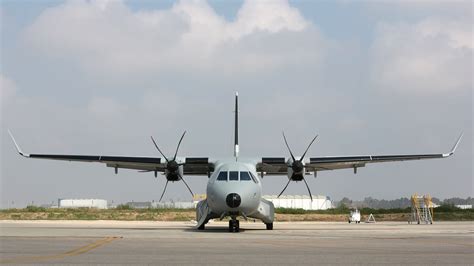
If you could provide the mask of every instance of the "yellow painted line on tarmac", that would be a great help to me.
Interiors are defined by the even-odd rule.
[[[59,254],[41,256],[27,257],[22,257],[7,259],[0,259],[0,263],[4,264],[9,263],[16,263],[39,262],[49,260],[60,259],[68,257],[80,255],[99,247],[107,244],[113,241],[122,238],[120,237],[105,237],[87,245],[79,247],[75,249]]]

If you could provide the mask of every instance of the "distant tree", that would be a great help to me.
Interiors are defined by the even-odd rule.
[[[466,204],[473,205],[474,205],[474,198],[468,197],[466,200]]]
[[[433,197],[432,196],[432,201],[434,204],[441,205],[442,203],[442,202],[439,198]]]
[[[361,201],[353,201],[346,197],[344,197],[340,202],[334,202],[337,207],[343,205],[348,208],[360,208],[383,209],[403,209],[411,207],[411,200],[406,197],[402,197],[398,199],[391,200],[387,200],[383,199],[381,200],[375,199],[371,197],[366,197]],[[456,198],[458,197],[446,199],[443,201],[433,196],[432,200],[434,204],[441,205],[461,205],[470,204],[474,205],[474,199],[470,197],[466,198],[468,199]]]
[[[345,213],[349,211],[349,206],[345,203],[342,201],[340,201],[337,206],[336,208],[336,212],[339,213]]]
[[[456,197],[452,197],[454,198],[450,198],[446,199],[442,202],[444,206],[445,205],[463,205],[467,204],[467,200],[465,199],[460,198]]]
[[[350,208],[352,204],[352,200],[348,199],[350,198],[345,197],[338,203],[341,204],[342,204],[349,208],[349,206]]]

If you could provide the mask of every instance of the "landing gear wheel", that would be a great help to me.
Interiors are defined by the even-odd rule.
[[[238,232],[240,231],[239,226],[239,221],[237,220],[230,220],[229,223],[229,232]]]
[[[205,223],[204,223],[198,227],[198,230],[204,230],[205,228]]]
[[[240,225],[239,220],[236,220],[235,223],[234,232],[239,232],[240,230]]]
[[[273,230],[273,223],[266,223],[266,229],[269,230]]]

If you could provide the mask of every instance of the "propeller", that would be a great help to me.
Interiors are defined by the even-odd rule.
[[[178,163],[176,160],[177,154],[182,141],[186,133],[186,131],[185,130],[179,141],[174,155],[172,159],[168,159],[161,150],[154,139],[151,135],[151,139],[154,145],[161,155],[165,158],[166,162],[165,168],[166,172],[166,178],[167,180],[163,191],[159,201],[162,199],[165,193],[169,181],[173,181],[171,182],[182,180],[185,185],[194,198],[194,194],[189,186],[184,179],[179,170],[180,165],[181,166],[185,164],[183,163]]]
[[[311,192],[306,180],[305,181],[303,170],[304,172],[304,167],[303,160],[307,152],[318,136],[317,134],[312,140],[307,147],[305,151],[299,160],[296,160],[295,156],[294,156],[288,143],[285,135],[282,131],[283,138],[291,156],[292,160],[291,166],[287,165],[292,169],[293,172],[287,183],[283,189],[278,196],[279,198],[287,188],[289,184],[292,180],[297,181],[299,181],[303,180],[305,184],[312,202],[312,200],[313,200]]]

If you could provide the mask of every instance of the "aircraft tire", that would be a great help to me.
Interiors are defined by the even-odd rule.
[[[233,232],[234,225],[233,224],[233,220],[229,220],[229,226],[228,230],[229,232]]]
[[[204,230],[205,228],[205,223],[204,223],[198,227],[198,230]]]
[[[239,220],[236,220],[234,226],[235,224],[234,228],[234,232],[239,232],[240,230],[240,225]]]
[[[239,221],[237,220],[230,220],[229,223],[229,232],[239,232]]]
[[[266,223],[266,229],[269,230],[273,230],[273,223]]]

